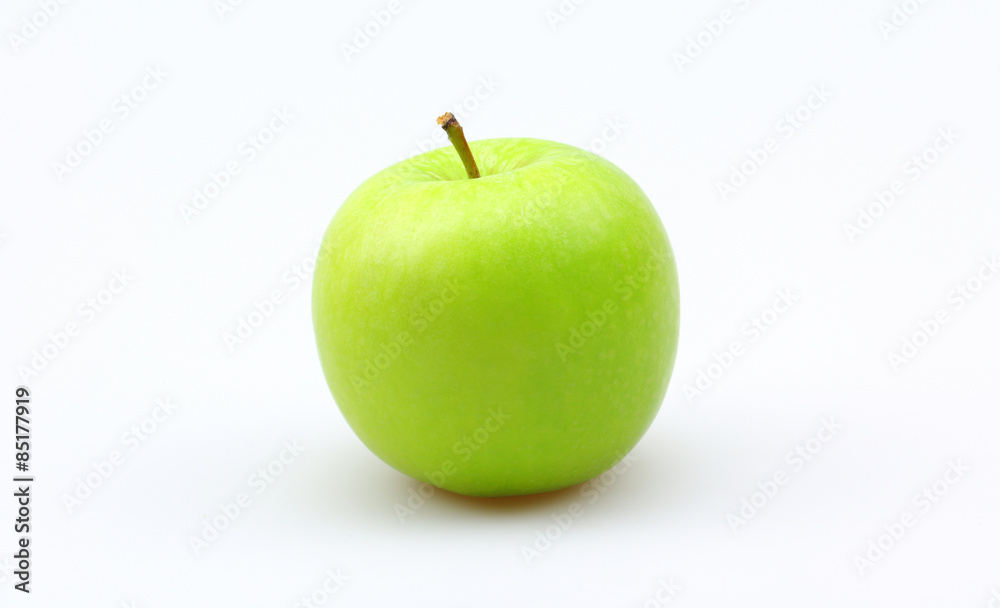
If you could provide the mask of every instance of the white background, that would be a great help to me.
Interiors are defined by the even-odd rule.
[[[33,390],[32,590],[30,597],[13,590],[13,446],[3,437],[0,513],[0,605],[54,606],[295,606],[338,570],[347,580],[318,605],[549,606],[989,606],[1000,593],[1000,316],[1000,278],[976,282],[985,257],[1000,255],[1000,36],[1000,4],[986,0],[907,2],[892,31],[893,0],[715,2],[711,3],[399,0],[400,10],[367,43],[357,33],[390,3],[246,0],[229,12],[207,0],[148,3],[100,0],[69,2],[48,20],[35,0],[6,0],[0,10],[0,366],[4,418],[12,417],[15,386]],[[337,206],[362,180],[439,136],[434,118],[449,108],[459,115],[471,139],[528,135],[593,148],[631,174],[654,202],[672,240],[682,281],[682,339],[673,381],[660,414],[621,475],[607,476],[596,502],[579,487],[543,496],[488,501],[436,493],[401,521],[397,511],[420,486],[373,457],[346,426],[323,381],[311,330],[308,261]],[[229,350],[224,339],[274,289],[283,301],[243,344]],[[198,555],[189,542],[243,492],[252,502]],[[284,108],[293,116],[252,161],[238,148]],[[260,494],[249,476],[281,455],[288,440],[305,447]],[[154,412],[157,398],[177,407],[136,450],[122,437]],[[889,360],[941,308],[949,320],[900,365]],[[718,189],[770,137],[772,151],[727,198]],[[857,561],[908,511],[912,526],[867,567]],[[945,477],[951,461],[968,469],[929,504],[913,498]],[[861,236],[849,239],[844,226],[869,207],[881,214]],[[205,186],[216,196],[187,222],[181,210]],[[783,288],[797,299],[790,311],[772,316],[767,310]],[[736,341],[744,348],[727,370],[709,365]],[[781,471],[788,479],[766,502],[754,492]],[[565,532],[549,527],[576,502],[584,509]],[[219,191],[208,185],[233,160],[241,170]],[[89,477],[101,483],[73,508],[65,503]],[[799,445],[818,451],[799,469],[785,456]],[[85,135],[104,120],[113,126],[89,152]],[[874,202],[898,180],[904,189],[887,210]],[[106,480],[92,474],[117,451],[123,458]],[[743,328],[764,315],[773,322],[758,340]],[[927,153],[940,129],[951,130],[958,140]],[[66,174],[67,145],[90,153]],[[760,505],[744,523],[733,523],[745,498]],[[117,295],[102,292],[122,270],[131,277]],[[79,329],[63,347],[51,344],[70,322]],[[914,176],[910,158],[924,154],[935,160]],[[36,375],[30,362],[47,347],[50,358]],[[826,418],[841,427],[832,437],[820,431]],[[799,127],[789,134],[786,115],[799,111]],[[100,312],[86,313],[88,298],[103,298]],[[122,94],[141,98],[125,116]],[[705,393],[688,399],[701,371]],[[972,300],[952,292],[971,280]],[[523,548],[546,549],[529,561]]]

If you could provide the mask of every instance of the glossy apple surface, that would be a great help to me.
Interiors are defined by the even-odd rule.
[[[359,438],[380,458],[403,473],[457,493],[480,496],[520,495],[559,489],[588,480],[611,468],[632,449],[652,422],[664,397],[676,355],[679,321],[678,281],[673,253],[659,217],[638,184],[607,160],[572,146],[537,139],[493,139],[470,144],[483,176],[469,180],[455,151],[444,147],[393,165],[362,183],[339,208],[325,235],[314,275],[313,318],[321,364],[336,403]]]

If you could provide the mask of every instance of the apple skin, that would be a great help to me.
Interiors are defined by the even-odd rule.
[[[439,148],[393,165],[363,182],[339,208],[324,237],[314,275],[312,307],[318,349],[325,378],[347,422],[367,447],[388,464],[411,477],[457,493],[475,496],[523,495],[560,489],[591,479],[617,464],[636,444],[652,422],[665,395],[676,354],[679,326],[679,288],[673,253],[658,214],[637,184],[611,162],[573,146],[538,139],[507,138],[470,142],[483,177],[469,180],[454,149]]]

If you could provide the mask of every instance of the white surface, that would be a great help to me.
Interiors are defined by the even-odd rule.
[[[16,53],[7,37],[40,8],[32,0],[7,0],[0,11],[0,221],[0,393],[7,418],[19,383],[34,392],[33,594],[25,598],[0,569],[0,604],[7,606],[293,606],[338,568],[349,578],[325,606],[653,606],[660,581],[678,586],[670,606],[984,606],[1000,595],[999,278],[958,311],[948,292],[978,271],[981,257],[1000,254],[997,166],[1000,161],[1000,4],[983,0],[926,3],[888,40],[878,30],[895,5],[879,1],[686,3],[586,1],[553,28],[546,16],[559,2],[411,2],[349,63],[340,46],[389,2],[244,2],[221,20],[209,0],[150,3],[71,1]],[[286,275],[309,257],[339,204],[359,182],[436,136],[435,116],[452,108],[472,139],[527,135],[587,146],[615,121],[628,125],[597,149],[633,176],[656,204],[674,245],[682,280],[682,339],[674,378],[660,416],[634,452],[636,460],[593,505],[579,488],[544,496],[490,502],[438,494],[401,524],[393,508],[419,485],[384,465],[353,436],[329,395],[314,351],[307,280],[298,287]],[[230,354],[222,338],[274,288],[286,299],[248,341]],[[253,502],[221,537],[196,557],[188,540],[243,491]],[[842,226],[898,179],[906,190],[865,235],[850,244]],[[682,388],[735,340],[746,351],[700,400],[690,403]],[[894,371],[886,357],[941,307],[950,320],[911,361]],[[71,515],[60,498],[117,449],[125,462]],[[853,559],[906,511],[916,514],[915,526],[861,575]],[[779,470],[790,476],[776,496],[734,534],[726,516]],[[242,170],[203,212],[185,224],[179,208],[233,159]],[[114,131],[61,183],[51,166],[105,118]],[[23,381],[17,369],[70,321],[83,328],[38,376]],[[576,501],[584,511],[541,557],[527,564],[521,548]],[[716,184],[772,136],[778,150],[725,202]],[[721,35],[683,72],[673,56],[726,7],[734,13]],[[0,462],[0,564],[7,570],[13,552],[11,463]],[[956,459],[970,470],[925,514],[911,500]],[[779,289],[791,289],[799,300],[756,342],[740,328],[769,307]],[[237,147],[286,106],[294,118],[252,162]],[[945,127],[960,137],[919,180],[903,169]],[[247,478],[280,454],[289,439],[307,447],[260,495]],[[178,409],[133,452],[121,438],[168,396]],[[785,455],[814,436],[828,416],[844,427],[798,472]],[[123,268],[135,279],[91,320],[77,311]],[[779,121],[808,99],[813,86],[833,93],[791,137]],[[157,66],[166,74],[127,117],[114,102]]]

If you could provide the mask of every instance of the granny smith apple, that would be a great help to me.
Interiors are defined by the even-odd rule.
[[[653,421],[667,390],[678,344],[679,296],[676,265],[668,237],[652,204],[637,184],[612,162],[576,147],[539,139],[509,138],[466,142],[453,116],[439,118],[455,144],[399,162],[363,182],[338,209],[324,237],[315,271],[312,300],[314,326],[322,368],[335,400],[351,428],[371,451],[398,471],[452,492],[478,496],[520,495],[561,489],[590,479],[611,468],[632,449]]]

